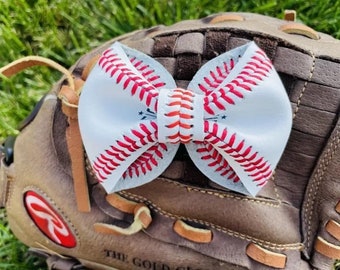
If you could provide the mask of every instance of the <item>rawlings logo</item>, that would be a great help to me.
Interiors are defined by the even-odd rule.
[[[62,218],[51,206],[42,196],[33,191],[29,191],[25,193],[24,199],[25,207],[29,215],[34,222],[37,227],[52,241],[57,244],[68,248],[72,248],[76,246],[76,242],[75,238],[68,227],[66,223]]]

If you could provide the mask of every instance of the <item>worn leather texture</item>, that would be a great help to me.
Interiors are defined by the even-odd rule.
[[[289,34],[280,30],[280,26],[290,24],[286,21],[250,13],[238,13],[237,16],[244,19],[235,21],[224,18],[225,14],[217,14],[200,20],[184,21],[171,26],[161,26],[128,34],[110,41],[81,58],[71,69],[74,76],[80,79],[84,68],[93,57],[103,52],[109,45],[118,40],[122,43],[149,55],[161,63],[175,79],[178,86],[185,88],[196,72],[205,62],[222,53],[253,40],[263,49],[272,61],[282,80],[292,105],[293,123],[290,139],[273,177],[256,198],[241,195],[216,186],[197,170],[182,148],[174,161],[161,177],[143,186],[119,192],[120,196],[132,201],[145,204],[151,211],[152,221],[149,227],[133,235],[121,236],[103,234],[94,231],[93,224],[100,222],[125,226],[132,222],[133,217],[114,208],[105,201],[105,193],[100,187],[88,165],[86,169],[91,205],[90,213],[78,211],[74,194],[70,156],[66,141],[67,117],[63,114],[60,101],[57,97],[62,85],[66,83],[64,78],[49,92],[35,118],[21,132],[16,140],[14,162],[11,166],[11,175],[7,176],[8,166],[2,165],[1,186],[7,186],[5,203],[11,228],[17,237],[27,245],[45,251],[76,258],[86,267],[96,269],[153,269],[157,270],[258,269],[277,269],[247,255],[247,248],[251,243],[273,253],[273,257],[282,255],[286,257],[283,269],[330,269],[334,260],[313,247],[318,236],[340,250],[340,241],[324,228],[330,219],[340,223],[340,214],[335,210],[340,198],[340,127],[339,116],[340,94],[340,41],[320,32],[318,41],[300,34]],[[28,213],[23,198],[27,191],[33,191],[43,197],[64,220],[75,239],[76,245],[70,249],[54,243],[39,230]],[[179,219],[195,227],[211,230],[213,237],[210,243],[197,243],[184,238],[174,231],[173,224]]]

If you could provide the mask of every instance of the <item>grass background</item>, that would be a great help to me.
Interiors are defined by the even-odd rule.
[[[298,20],[302,21],[315,29],[329,34],[340,39],[340,1],[329,0],[319,1],[291,0],[278,1],[272,0],[229,0],[177,0],[144,1],[132,0],[36,0],[0,0],[0,67],[23,56],[35,54],[53,59],[66,67],[70,66],[83,54],[107,40],[111,38],[136,29],[145,28],[159,24],[168,25],[181,20],[200,18],[216,12],[233,11],[254,12],[281,18],[285,9],[296,9],[298,16]],[[25,118],[42,95],[47,92],[60,75],[46,68],[39,67],[25,71],[11,79],[0,77],[0,141],[7,137],[18,133],[16,128],[19,122]],[[43,262],[27,254],[27,248],[20,243],[11,233],[6,220],[6,214],[4,210],[0,210],[0,269],[46,269]],[[340,262],[335,268],[340,269]]]

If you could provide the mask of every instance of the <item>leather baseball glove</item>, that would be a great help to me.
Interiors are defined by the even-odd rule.
[[[339,115],[340,93],[340,41],[294,21],[288,13],[284,20],[248,13],[221,13],[198,20],[184,21],[168,27],[160,26],[131,33],[114,39],[85,55],[69,70],[47,59],[33,56],[19,60],[1,69],[6,77],[32,65],[48,65],[66,74],[39,103],[24,123],[17,138],[9,138],[2,146],[0,189],[0,205],[6,207],[10,226],[17,237],[35,252],[46,257],[50,269],[150,269],[154,270],[261,269],[331,269],[335,259],[340,258],[340,128]]]

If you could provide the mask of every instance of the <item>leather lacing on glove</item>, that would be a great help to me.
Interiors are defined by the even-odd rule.
[[[94,226],[94,230],[99,233],[119,235],[131,235],[148,228],[152,222],[152,206],[145,203],[138,202],[138,197],[135,201],[128,199],[130,197],[123,191],[118,194],[105,194],[105,191],[98,185],[89,186],[86,173],[90,173],[93,178],[91,166],[87,162],[83,147],[78,124],[77,112],[79,97],[82,86],[98,57],[94,57],[85,68],[82,74],[81,78],[75,78],[68,70],[56,63],[48,59],[40,57],[33,56],[20,59],[1,69],[0,72],[6,76],[10,76],[15,74],[23,69],[36,65],[46,65],[56,69],[63,73],[66,77],[68,84],[64,84],[60,90],[59,97],[62,101],[62,109],[68,120],[68,124],[66,134],[68,149],[70,154],[74,188],[78,209],[80,212],[91,212],[90,199],[90,192],[99,207],[116,221],[115,224],[97,223]],[[184,238],[197,243],[208,243],[212,241],[213,237],[213,232],[205,227],[194,222],[191,223],[178,219],[174,223],[173,230],[179,235]],[[271,267],[284,268],[286,263],[286,256],[282,254],[270,251],[256,244],[250,244],[246,251],[248,256],[257,261]],[[82,269],[78,261],[74,260],[64,259],[58,255],[49,256],[47,261],[50,269]],[[306,26],[299,24],[290,23],[281,27],[281,30],[287,33],[301,34],[313,39],[319,39],[318,34],[313,30]],[[315,249],[326,256],[334,258],[339,257],[340,253],[340,248],[327,242],[320,237],[316,240]],[[337,239],[340,239],[340,225],[331,219],[326,226],[326,230]],[[221,15],[214,18],[210,23],[217,23],[228,20],[242,20],[242,16],[232,15]],[[340,202],[336,207],[336,211],[340,214]],[[164,172],[163,177],[174,174]],[[302,245],[294,248],[303,249]]]

